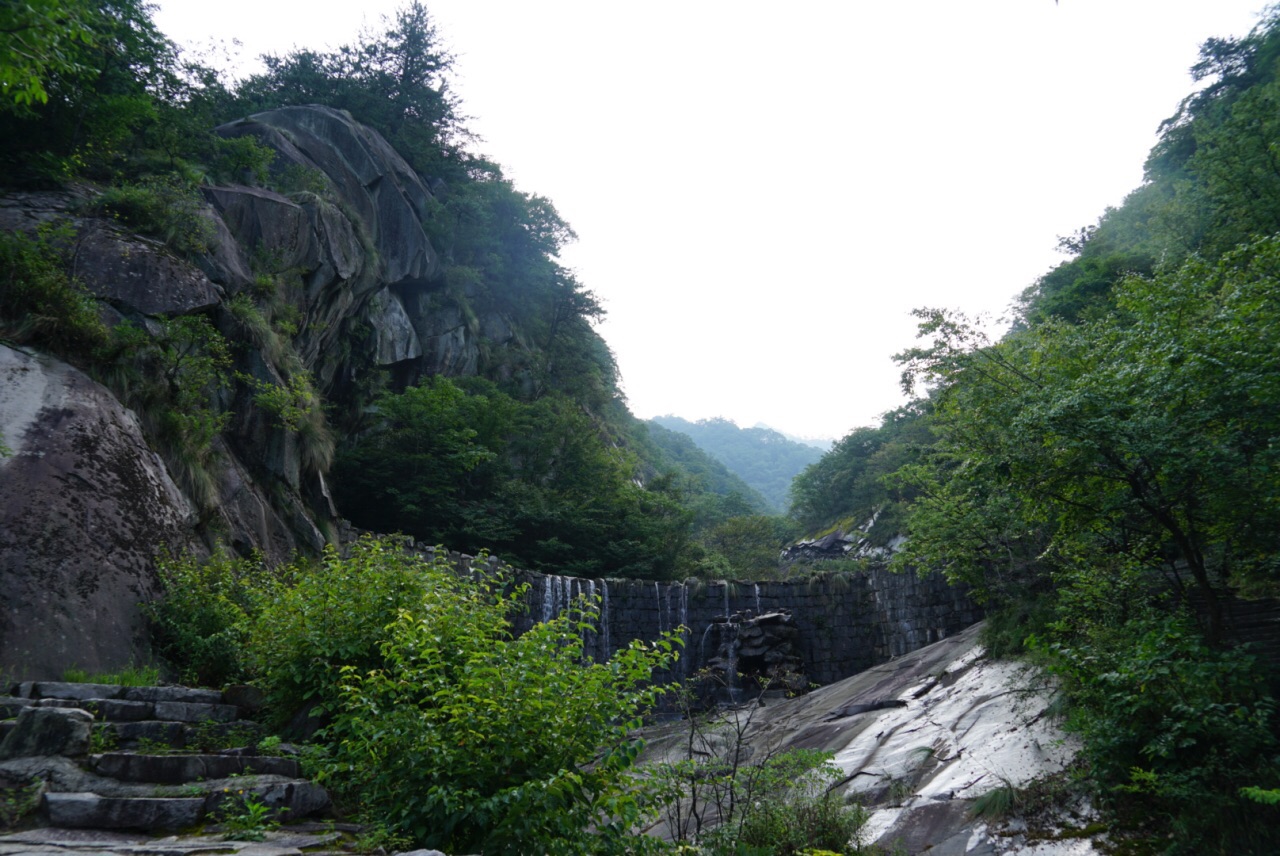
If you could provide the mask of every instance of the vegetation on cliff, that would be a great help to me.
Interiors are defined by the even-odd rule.
[[[54,351],[86,368],[138,412],[172,473],[199,508],[206,542],[251,543],[215,514],[227,448],[252,467],[273,502],[290,493],[288,519],[303,505],[324,529],[328,508],[302,482],[327,477],[340,513],[378,531],[397,530],[460,550],[492,549],[521,564],[573,574],[648,576],[750,572],[700,535],[734,516],[758,512],[756,498],[734,499],[705,462],[672,451],[627,412],[611,352],[593,328],[604,309],[557,258],[574,234],[547,199],[520,190],[474,148],[447,82],[454,59],[443,51],[425,6],[415,2],[342,48],[267,57],[265,72],[231,85],[217,70],[183,56],[152,24],[146,4],[130,0],[90,4],[49,0],[11,12],[28,16],[0,35],[0,62],[24,81],[0,102],[1,172],[10,189],[70,189],[77,202],[41,234],[5,233],[0,244],[0,336]],[[387,336],[358,297],[345,315],[317,312],[313,293],[318,273],[261,246],[248,248],[252,280],[194,308],[142,313],[113,302],[111,310],[73,275],[86,219],[154,238],[171,254],[204,267],[224,250],[204,198],[224,183],[277,193],[282,211],[313,211],[325,224],[348,221],[364,253],[347,287],[362,289],[378,258],[368,228],[323,170],[285,161],[261,136],[216,127],[264,110],[312,103],[340,108],[383,136],[429,189],[417,214],[439,265],[409,288],[424,314],[438,313],[441,339],[456,324],[470,343],[466,359],[375,364],[371,354]],[[76,21],[74,32],[58,32],[54,21]]]

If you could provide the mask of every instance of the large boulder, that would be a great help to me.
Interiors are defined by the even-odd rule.
[[[272,168],[277,174],[295,166],[324,172],[334,188],[342,208],[363,225],[376,251],[378,265],[377,278],[386,283],[425,282],[438,276],[439,260],[423,228],[433,205],[433,196],[413,169],[380,135],[355,121],[347,112],[317,105],[274,109],[218,128],[218,132],[227,137],[252,136],[278,153]]]
[[[73,665],[93,671],[109,671],[142,661],[147,653],[144,625],[137,604],[158,594],[152,559],[161,546],[186,547],[194,510],[144,439],[137,419],[104,388],[79,371],[56,359],[0,345],[0,435],[13,454],[0,459],[0,668],[0,672],[20,678],[54,678]]]

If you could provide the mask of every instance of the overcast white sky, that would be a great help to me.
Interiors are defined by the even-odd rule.
[[[618,357],[631,409],[642,418],[670,412],[690,419],[725,416],[745,427],[761,422],[795,435],[837,437],[903,402],[891,356],[914,343],[913,306],[946,306],[1000,316],[1016,294],[1059,261],[1055,239],[1091,222],[1137,186],[1158,125],[1193,87],[1188,72],[1205,37],[1247,34],[1264,0],[967,0],[763,2],[716,0],[428,0],[443,41],[457,55],[455,85],[485,151],[524,189],[549,197],[580,236],[563,260],[602,298],[610,316],[600,329]],[[396,0],[334,3],[329,0],[160,0],[156,24],[180,44],[239,39],[244,64],[263,52],[338,46],[400,5]]]

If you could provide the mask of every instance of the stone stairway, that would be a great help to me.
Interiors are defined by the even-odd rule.
[[[290,748],[283,744],[277,754],[259,753],[256,747],[266,732],[245,715],[250,712],[234,694],[181,687],[135,687],[57,682],[25,682],[0,688],[0,806],[27,807],[25,823],[69,829],[130,830],[151,834],[192,829],[252,806],[290,823],[325,813],[330,801],[324,789],[302,777],[297,759],[284,753]],[[0,826],[25,822],[0,815]]]

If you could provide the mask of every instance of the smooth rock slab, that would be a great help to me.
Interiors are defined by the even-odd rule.
[[[205,798],[151,798],[137,797],[125,798],[103,797],[93,793],[46,793],[46,808],[51,825],[73,828],[161,830],[175,830],[195,825],[202,818],[205,806]]]

